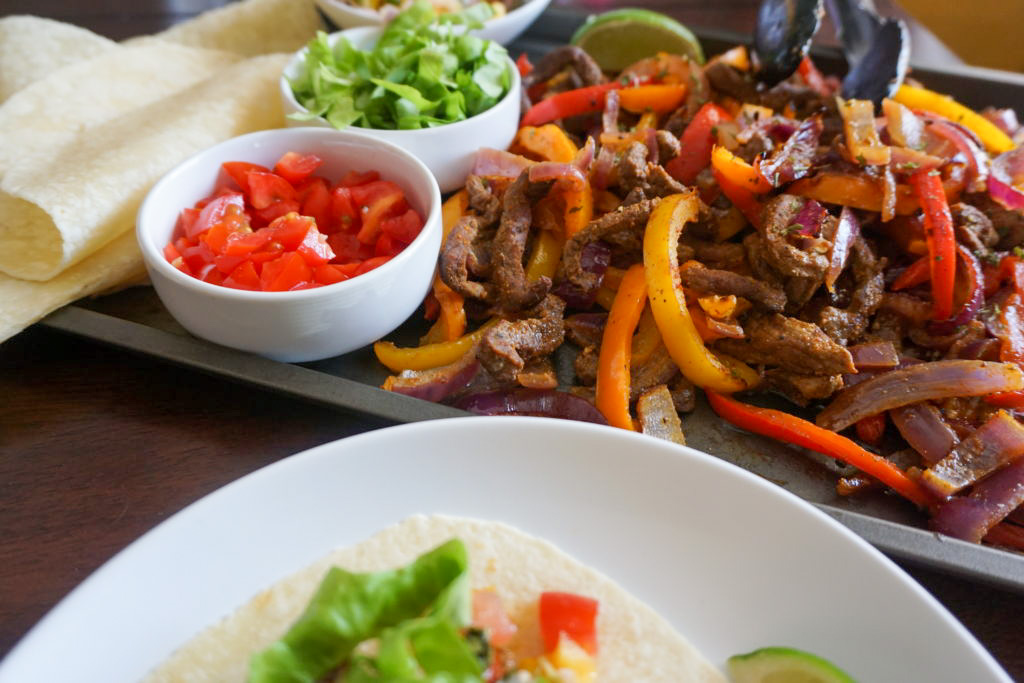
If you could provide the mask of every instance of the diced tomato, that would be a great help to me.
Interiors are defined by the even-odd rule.
[[[517,632],[517,626],[512,622],[504,608],[499,595],[492,589],[474,590],[472,596],[472,615],[471,622],[473,626],[484,629],[487,633],[493,646],[500,647],[508,645]]]
[[[282,245],[286,251],[294,251],[302,244],[310,230],[315,228],[313,221],[308,217],[294,213],[280,217],[268,226],[273,233],[273,238]]]
[[[246,175],[249,187],[248,199],[252,206],[258,210],[265,209],[275,204],[288,201],[297,203],[298,197],[294,187],[282,177],[273,173],[255,171],[251,171]]]
[[[303,155],[296,152],[286,152],[275,165],[273,171],[293,185],[297,185],[305,180],[322,165],[323,161],[315,155]]]
[[[396,253],[396,244],[389,234],[381,232],[374,246],[374,256],[390,256]]]
[[[374,250],[372,246],[361,243],[354,234],[346,232],[339,232],[328,236],[328,244],[336,256],[336,261],[340,263],[347,263],[353,261],[361,261],[374,256]]]
[[[302,241],[295,250],[302,256],[310,266],[319,266],[327,263],[335,257],[335,253],[331,249],[327,242],[327,237],[318,231],[314,223],[312,224]]]
[[[358,232],[361,226],[361,217],[352,198],[350,187],[336,187],[331,193],[329,213],[331,218],[331,226],[329,232],[340,230]]]
[[[179,219],[177,231],[183,234],[187,235],[192,233],[194,225],[200,214],[200,210],[193,208],[187,208],[182,210]]]
[[[224,280],[223,284],[229,287],[248,290],[261,290],[261,282],[260,277],[251,261],[246,260],[231,272]]]
[[[172,264],[176,259],[182,258],[180,253],[173,243],[169,243],[164,247],[163,251],[165,259]]]
[[[370,271],[382,265],[390,260],[391,256],[375,256],[375,257],[364,260],[355,271],[355,275],[360,275]]]
[[[313,268],[314,278],[317,283],[324,285],[332,284],[349,279],[349,276],[342,271],[339,266],[328,264],[317,266]]]
[[[214,259],[214,254],[203,242],[194,246],[188,247],[181,251],[181,256],[192,272],[197,273],[202,273],[204,268],[208,265],[212,266]]]
[[[261,228],[253,232],[236,232],[229,236],[223,252],[225,255],[236,256],[245,256],[261,248],[272,240],[273,232],[270,228]]]
[[[374,181],[374,182],[352,188],[352,197],[361,209],[362,213],[362,224],[357,236],[360,241],[366,244],[375,244],[380,228],[380,224],[383,219],[404,213],[408,208],[402,189],[391,181]]]
[[[259,271],[261,264],[275,259],[284,254],[284,248],[278,241],[270,241],[263,247],[258,250],[251,253],[249,258],[257,267]]]
[[[244,213],[244,198],[240,193],[232,192],[216,198],[203,207],[196,219],[184,233],[189,239],[193,239],[224,219],[230,207],[234,206],[239,211]]]
[[[341,273],[350,278],[356,276],[358,270],[362,264],[361,262],[352,262],[354,263],[340,264],[334,264],[334,267]]]
[[[337,187],[353,187],[379,180],[380,174],[376,171],[373,170],[364,172],[350,171],[338,182]]]
[[[254,211],[259,222],[268,225],[277,219],[290,213],[298,213],[300,206],[297,200],[287,200],[271,205],[265,209]]]
[[[221,165],[224,170],[245,194],[249,194],[249,186],[247,178],[247,174],[253,171],[266,173],[270,170],[261,165],[247,162],[237,161],[232,162],[226,162]]]
[[[214,259],[215,266],[221,273],[227,275],[231,273],[240,265],[249,258],[245,255],[231,255],[217,254]]]
[[[218,285],[222,285],[224,280],[224,275],[216,268],[214,264],[210,264],[204,268],[204,271],[201,275],[200,279],[210,284]]]
[[[300,214],[311,217],[315,220],[318,229],[325,234],[331,232],[330,217],[331,198],[328,184],[323,178],[313,177],[308,180],[299,191],[301,199],[301,207]]]
[[[598,609],[598,602],[593,599],[574,594],[558,592],[545,592],[540,595],[539,606],[539,625],[543,640],[545,653],[550,653],[557,648],[560,635],[564,633],[587,652],[594,656],[597,652],[597,641],[596,620]]]
[[[302,256],[295,252],[291,252],[264,264],[260,276],[263,291],[288,291],[303,283],[312,279],[312,271]]]
[[[381,231],[403,244],[410,244],[416,237],[422,229],[423,225],[422,219],[416,211],[410,208],[404,214],[390,218],[384,219],[381,224]]]
[[[534,67],[524,51],[516,60],[516,65],[521,77],[524,77],[533,71]]]

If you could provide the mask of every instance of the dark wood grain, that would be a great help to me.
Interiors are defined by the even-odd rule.
[[[382,426],[379,422],[327,410],[36,327],[0,345],[0,656],[6,653],[27,630],[66,593],[120,549],[170,515],[213,490],[268,463],[320,443]],[[1018,680],[1024,680],[1024,630],[1019,627],[1024,597],[929,571],[907,566],[908,571],[953,612]],[[0,14],[34,13],[82,25],[115,39],[159,30],[197,12],[223,4],[223,0],[108,0],[88,3],[75,0],[1,0]],[[746,31],[752,28],[756,3],[751,0],[642,0],[636,4],[666,11],[695,26]],[[608,7],[571,0],[557,4],[595,11]],[[836,585],[835,615],[841,619],[843,586]]]

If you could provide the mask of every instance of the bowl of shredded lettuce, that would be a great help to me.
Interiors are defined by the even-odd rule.
[[[480,23],[471,11],[437,16],[427,2],[417,2],[385,27],[361,27],[328,35],[320,33],[292,58],[281,77],[281,93],[289,125],[331,127],[369,135],[397,144],[421,159],[434,174],[443,192],[461,187],[471,167],[477,149],[484,146],[504,149],[512,142],[518,126],[521,84],[518,71],[502,46],[467,30]]]

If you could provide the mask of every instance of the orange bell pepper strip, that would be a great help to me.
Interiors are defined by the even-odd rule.
[[[561,190],[562,197],[565,205],[564,224],[565,239],[568,239],[584,228],[594,218],[594,199],[592,185],[588,181],[579,187],[568,186]]]
[[[466,328],[466,315],[464,307],[464,298],[445,284],[439,275],[435,275],[432,287],[432,292],[440,307],[438,319],[424,337],[427,342],[452,341],[464,335]],[[457,222],[465,213],[468,207],[468,193],[463,189],[451,196],[442,206],[442,244]]]
[[[938,320],[947,320],[953,313],[953,295],[956,267],[956,244],[952,217],[939,174],[921,170],[910,176],[909,181],[923,209],[923,220],[929,251],[928,257],[930,265],[933,305],[933,319]]]
[[[950,120],[963,125],[976,134],[990,153],[996,155],[1013,149],[1015,146],[1011,138],[991,122],[948,96],[926,89],[903,84],[892,99],[910,108],[933,112]]]
[[[604,329],[598,362],[596,393],[596,406],[612,426],[635,431],[632,418],[629,411],[630,387],[631,349],[633,335],[647,302],[647,283],[643,264],[636,264],[628,269],[617,292]]]
[[[745,430],[787,443],[803,447],[849,464],[884,483],[898,493],[919,506],[926,507],[935,500],[917,481],[912,479],[901,469],[891,462],[862,448],[850,439],[785,412],[743,404],[711,390],[706,390],[708,401],[715,412],[726,421]]]
[[[719,123],[732,120],[732,116],[723,108],[713,103],[708,102],[702,106],[684,131],[680,138],[681,148],[680,154],[665,165],[665,169],[674,179],[691,186],[700,172],[710,164],[712,149],[716,141],[715,129]]]
[[[882,212],[883,192],[881,182],[867,177],[835,173],[824,173],[813,177],[798,180],[787,187],[786,192],[824,203],[841,205],[868,211]],[[896,215],[909,215],[918,211],[919,205],[910,189],[904,185],[897,185]]]
[[[697,220],[699,201],[694,191],[669,196],[661,200],[650,216],[645,231],[643,247],[643,257],[652,312],[669,354],[685,376],[696,385],[727,393],[748,389],[758,383],[759,377],[753,369],[742,363],[724,356],[718,356],[706,348],[690,317],[680,279],[677,246],[685,224]]]
[[[576,146],[559,126],[552,124],[546,124],[538,127],[532,126],[524,126],[520,128],[509,151],[531,158],[547,161],[569,163],[576,157],[578,150]]]
[[[685,99],[687,91],[687,86],[683,84],[673,85],[658,84],[654,85],[642,85],[621,89],[619,93],[621,107],[627,111],[639,114],[650,111],[662,114],[668,113],[678,108]]]
[[[756,194],[763,194],[772,190],[773,186],[768,180],[764,178],[757,168],[731,152],[723,146],[715,145],[711,154],[711,164],[713,169],[733,184],[744,188]]]
[[[435,343],[409,348],[398,347],[391,342],[379,341],[374,344],[373,349],[378,360],[392,371],[396,373],[406,370],[425,370],[453,363],[468,352],[499,319],[495,318],[487,322],[475,331],[464,335],[455,340]]]

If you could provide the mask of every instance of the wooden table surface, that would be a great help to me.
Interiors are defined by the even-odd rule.
[[[234,479],[297,451],[338,438],[380,427],[385,423],[323,409],[36,326],[0,346],[0,657],[57,601],[121,548],[184,506]],[[923,569],[904,567],[974,633],[1016,680],[1024,680],[1024,597]],[[0,14],[33,13],[75,23],[116,39],[158,30],[193,13],[221,4],[223,0],[113,0],[85,3],[74,0],[2,0]],[[749,30],[757,3],[750,0],[642,0],[639,4],[672,13],[695,26]],[[842,618],[842,585],[836,585],[835,618]],[[588,9],[608,7],[568,0]],[[913,633],[893,637],[915,638]]]

